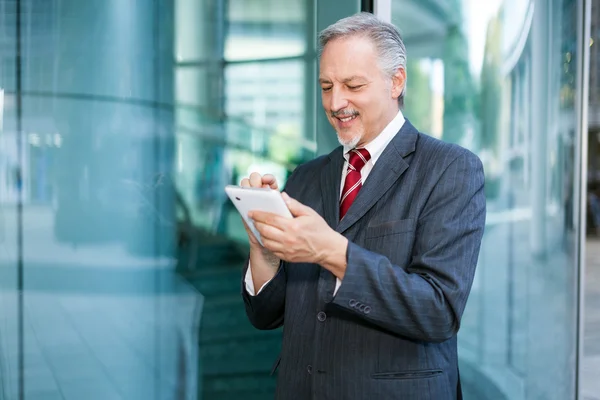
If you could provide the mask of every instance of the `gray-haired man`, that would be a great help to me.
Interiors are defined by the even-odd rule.
[[[272,329],[284,325],[277,391],[277,399],[461,399],[456,337],[475,271],[485,220],[484,174],[479,158],[466,150],[419,133],[400,112],[406,84],[406,52],[397,28],[363,12],[338,22],[321,32],[320,83],[324,108],[342,146],[297,168],[287,182],[285,197],[295,219],[288,220],[269,213],[255,212],[251,214],[263,238],[263,248],[249,232],[251,249],[242,288],[248,318],[259,329]],[[241,182],[245,186],[278,188],[273,176],[253,174]]]

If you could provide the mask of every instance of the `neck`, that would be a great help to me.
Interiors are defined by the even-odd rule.
[[[382,119],[382,123],[377,126],[373,131],[366,134],[363,137],[356,146],[356,148],[364,147],[382,133],[383,131],[391,122],[397,115],[399,111],[399,107],[397,105],[395,108],[391,108],[385,115],[386,116]]]

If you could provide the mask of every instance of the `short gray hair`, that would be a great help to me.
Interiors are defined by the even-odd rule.
[[[400,67],[406,71],[406,51],[404,43],[398,30],[393,24],[382,21],[372,14],[366,12],[362,12],[340,20],[320,32],[319,37],[319,54],[321,54],[326,44],[332,40],[342,38],[354,36],[361,36],[369,38],[375,45],[379,54],[379,63],[383,72],[390,77],[394,75]],[[400,106],[403,106],[406,89],[406,82],[398,101]]]

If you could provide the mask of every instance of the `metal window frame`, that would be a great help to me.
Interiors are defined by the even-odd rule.
[[[383,21],[391,23],[392,11],[392,0],[372,0],[372,10],[373,14]]]
[[[575,183],[579,185],[573,194],[579,194],[579,204],[577,233],[578,247],[575,253],[575,263],[577,270],[577,285],[576,290],[577,318],[575,388],[574,399],[583,399],[581,374],[584,352],[585,312],[585,287],[586,247],[586,222],[588,162],[588,127],[590,48],[591,26],[591,8],[592,0],[578,0],[578,11],[577,21],[578,31],[578,50],[582,53],[577,62],[578,73],[576,105],[578,125],[576,129],[576,150],[575,161],[576,169]]]

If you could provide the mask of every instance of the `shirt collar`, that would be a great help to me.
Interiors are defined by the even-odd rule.
[[[371,141],[364,146],[371,156],[370,161],[374,165],[383,151],[402,127],[405,121],[405,119],[400,109],[397,114],[391,122],[384,128],[382,132]],[[348,153],[352,148],[344,145],[344,158],[348,161],[349,157]]]

